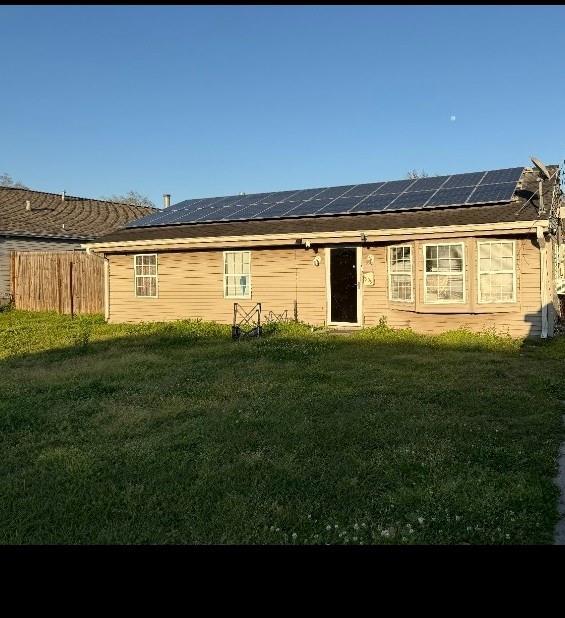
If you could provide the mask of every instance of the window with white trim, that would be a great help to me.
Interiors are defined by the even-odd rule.
[[[477,241],[478,251],[478,302],[483,303],[500,303],[515,302],[516,273],[515,242],[511,241]]]
[[[224,298],[251,298],[250,251],[232,251],[228,252],[224,252]]]
[[[429,304],[448,303],[465,303],[465,272],[464,249],[463,243],[452,244],[442,243],[424,245],[424,302]]]
[[[412,256],[412,249],[411,245],[403,245],[399,246],[392,246],[388,248],[389,253],[388,257],[389,299],[393,301],[404,302],[411,302],[413,299],[413,279]]]
[[[134,255],[135,287],[135,295],[138,297],[157,297],[157,254]]]

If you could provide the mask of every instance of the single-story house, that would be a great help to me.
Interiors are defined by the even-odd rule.
[[[410,327],[419,332],[433,333],[463,327],[478,331],[490,328],[516,336],[551,337],[559,308],[556,290],[562,232],[563,209],[558,165],[540,169],[524,167],[334,187],[187,200],[139,220],[86,246],[106,258],[106,318],[113,323],[197,318],[227,323],[232,321],[235,301],[247,308],[261,302],[263,312],[286,313],[308,323],[339,328],[376,325],[383,316],[392,327]]]
[[[25,188],[0,187],[0,298],[10,293],[10,251],[44,251],[83,250],[81,245],[123,227],[130,222],[156,212],[157,209],[101,200],[71,196],[64,193],[56,194],[32,190]]]

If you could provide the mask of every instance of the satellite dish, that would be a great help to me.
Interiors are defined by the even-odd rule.
[[[536,158],[532,156],[533,157],[530,157],[532,162],[539,172],[542,177],[547,180],[551,178],[551,176],[545,165],[539,160]]]

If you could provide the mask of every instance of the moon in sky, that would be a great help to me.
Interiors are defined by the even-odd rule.
[[[455,115],[451,115],[450,117],[450,121],[452,122],[456,121],[456,117]]]

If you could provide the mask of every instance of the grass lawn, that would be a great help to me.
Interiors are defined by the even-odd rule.
[[[231,342],[228,327],[194,322],[146,325],[106,325],[99,316],[77,318],[12,311],[0,313],[0,543],[404,543],[551,543],[557,516],[556,459],[563,432],[561,418],[565,396],[565,339],[525,344],[487,334],[477,337],[459,331],[434,338],[379,327],[350,336],[329,335],[294,325],[256,341]]]

